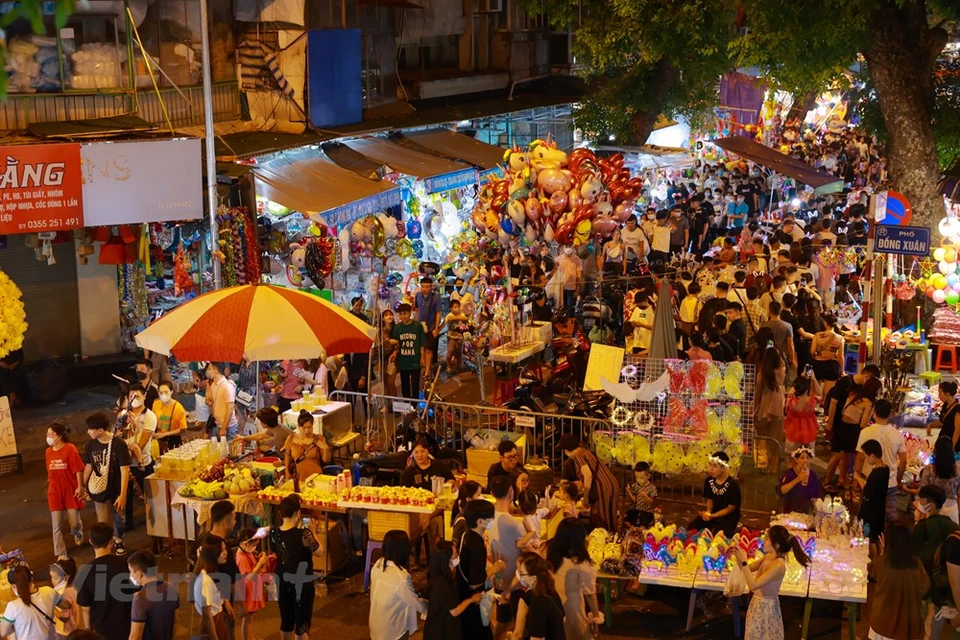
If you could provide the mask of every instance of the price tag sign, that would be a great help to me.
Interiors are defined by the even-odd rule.
[[[411,403],[407,402],[397,401],[393,401],[393,411],[396,413],[406,413],[412,411],[412,407]]]
[[[515,415],[515,426],[523,428],[535,428],[536,424],[536,420],[534,416],[530,415]]]
[[[63,144],[29,145],[0,147],[0,161],[4,162],[0,179],[0,234],[17,234],[73,230],[84,227],[82,196],[81,144]]]

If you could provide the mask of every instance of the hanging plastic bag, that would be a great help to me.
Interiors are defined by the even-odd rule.
[[[733,597],[741,596],[747,593],[748,590],[740,565],[735,563],[731,570],[723,591],[724,596]]]

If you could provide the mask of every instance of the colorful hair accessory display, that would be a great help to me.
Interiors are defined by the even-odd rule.
[[[718,399],[724,387],[724,375],[718,364],[711,361],[708,366],[705,384],[705,397],[709,399]]]
[[[618,403],[611,413],[610,420],[615,426],[623,428],[627,426],[633,417],[633,413],[625,406]]]
[[[676,430],[681,430],[685,428],[688,418],[689,412],[682,397],[673,395],[668,399],[668,407],[665,425],[666,426]]]
[[[628,364],[622,368],[621,372],[621,376],[628,379],[635,378],[638,372],[637,366],[632,364]]]
[[[595,452],[599,460],[605,464],[610,464],[613,460],[613,454],[612,452],[614,445],[612,434],[606,432],[596,431],[594,434],[594,446]]]
[[[628,432],[622,432],[615,437],[615,444],[612,451],[613,458],[621,465],[632,467],[635,463],[635,453],[634,444],[635,434]]]
[[[724,389],[728,397],[739,400],[743,398],[742,389],[742,383],[744,375],[744,369],[742,363],[737,362],[733,362],[727,364],[724,376]]]
[[[708,408],[705,415],[707,426],[707,437],[711,439],[719,439],[721,436],[721,418],[718,414],[715,408]]]
[[[652,455],[649,441],[645,436],[638,434],[634,434],[633,438],[634,458],[635,462],[650,462]]]
[[[680,445],[669,440],[661,439],[656,444],[653,451],[653,466],[663,473],[672,474],[678,474],[682,472],[684,465],[684,453]]]
[[[687,378],[686,363],[679,360],[665,360],[665,365],[669,375],[669,392],[672,394],[682,394],[687,386]]]
[[[742,444],[731,444],[724,449],[730,460],[729,467],[731,475],[736,476],[741,463],[742,453]]]
[[[684,460],[684,465],[688,472],[696,474],[704,473],[707,469],[709,457],[712,450],[712,443],[702,442],[695,442],[689,445]]]
[[[655,419],[653,415],[644,409],[641,409],[634,413],[633,419],[634,421],[634,428],[641,431],[648,431],[655,425]]]
[[[741,440],[741,425],[739,413],[739,407],[733,405],[729,405],[721,421],[720,437],[725,440],[731,443],[739,443]]]
[[[707,400],[703,399],[698,399],[693,401],[689,411],[688,418],[690,429],[693,433],[702,434],[706,432],[707,428],[707,419],[706,415],[707,409]]]
[[[705,391],[707,378],[711,365],[711,361],[703,360],[695,360],[690,363],[687,378],[690,392],[696,395],[702,395]]]

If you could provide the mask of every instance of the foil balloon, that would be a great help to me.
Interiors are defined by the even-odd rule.
[[[383,250],[385,242],[385,230],[383,225],[379,219],[375,216],[368,216],[364,221],[373,221],[372,230],[371,250],[374,256],[378,258],[384,258],[385,254]]]
[[[384,248],[387,254],[394,255],[396,252],[398,244],[398,240],[394,237],[390,237],[392,238],[387,238],[384,244]]]
[[[543,212],[543,208],[539,200],[534,197],[530,197],[524,202],[525,213],[528,220],[535,222],[539,220]]]
[[[339,234],[340,260],[344,270],[349,269],[351,265],[350,260],[350,231],[344,227]]]
[[[423,241],[419,239],[414,239],[411,244],[414,254],[417,259],[422,259],[423,255],[424,247]]]
[[[419,221],[415,219],[411,219],[406,223],[407,236],[413,240],[421,238],[422,233],[422,227]]]
[[[552,223],[547,223],[543,236],[544,240],[548,243],[553,242],[555,238],[555,234]]]
[[[398,242],[397,255],[404,259],[408,259],[414,255],[412,244],[410,238],[404,238]]]
[[[403,280],[403,275],[399,272],[392,272],[387,275],[385,279],[386,283],[390,286],[397,286],[401,284]]]
[[[521,225],[524,223],[526,216],[524,205],[518,200],[511,200],[507,206],[507,214],[512,222],[516,225]]]
[[[568,196],[566,192],[562,191],[555,191],[550,197],[548,206],[551,212],[556,213],[554,214],[560,213],[566,210],[568,203]]]
[[[570,190],[570,178],[563,171],[558,168],[548,168],[541,171],[537,177],[537,187],[548,196],[560,191],[565,192]]]
[[[391,271],[397,272],[398,271],[403,271],[406,267],[406,262],[402,256],[395,254],[387,258],[386,264],[386,268]],[[399,241],[397,241],[397,249],[393,250],[396,252],[399,248]]]
[[[591,204],[595,202],[602,192],[603,188],[601,181],[592,177],[582,184],[579,190],[583,201]]]
[[[515,226],[512,221],[509,217],[505,217],[501,219],[500,227],[504,233],[508,234],[513,234]]]
[[[526,226],[524,234],[524,238],[528,246],[532,245],[536,241],[537,235],[536,230],[532,224]]]
[[[613,231],[619,227],[619,222],[612,217],[603,215],[596,217],[593,221],[593,229],[598,235],[605,236],[613,233]]]
[[[593,205],[594,215],[599,216],[610,216],[614,215],[614,210],[611,202],[601,201]]]
[[[584,198],[580,190],[576,188],[572,188],[568,194],[568,199],[570,208],[574,209],[580,206],[584,203]]]
[[[631,202],[625,202],[616,206],[614,210],[614,218],[620,222],[624,222],[628,217],[634,213],[634,204]]]

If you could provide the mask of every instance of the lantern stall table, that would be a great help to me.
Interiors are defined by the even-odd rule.
[[[490,350],[486,360],[495,363],[495,376],[494,405],[501,406],[512,397],[518,381],[518,371],[528,361],[544,351],[546,347],[546,343],[538,340],[517,344],[504,344]]]

